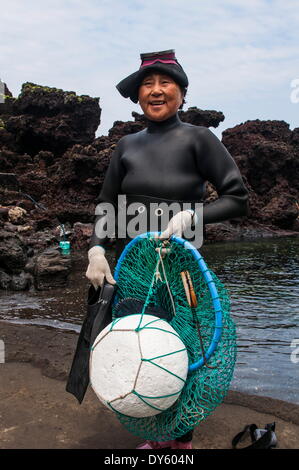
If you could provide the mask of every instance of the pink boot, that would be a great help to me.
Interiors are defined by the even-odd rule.
[[[192,449],[192,441],[182,442],[175,440],[173,440],[171,445],[171,449]]]
[[[144,442],[136,447],[136,449],[153,449],[172,448],[172,443],[175,441],[163,441],[165,442],[159,441],[152,441],[148,440]]]
[[[153,441],[147,440],[141,444],[136,447],[136,449],[161,449],[165,448],[174,449],[180,450],[178,449],[192,449],[192,441],[182,442],[176,440],[168,441]]]

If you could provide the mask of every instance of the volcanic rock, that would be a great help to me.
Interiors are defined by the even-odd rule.
[[[93,225],[92,223],[86,224],[84,224],[80,222],[75,222],[73,228],[73,233],[71,237],[71,244],[74,249],[83,249],[87,247],[91,236],[93,231]]]
[[[299,199],[299,148],[298,129],[290,130],[288,124],[283,121],[249,121],[224,131],[222,141],[236,161],[249,190],[250,200],[250,213],[249,220],[254,220],[267,225],[272,225],[283,229],[296,230],[296,221],[298,214],[296,203]]]
[[[219,126],[220,122],[224,121],[225,118],[223,113],[218,111],[210,110],[202,110],[196,107],[189,107],[187,111],[179,111],[179,116],[181,121],[189,123],[196,126],[213,127],[215,128]]]
[[[6,131],[14,136],[15,146],[19,153],[27,153],[32,156],[42,150],[51,151],[56,155],[62,155],[72,144],[87,144],[93,140],[95,132],[100,122],[101,110],[99,106],[99,98],[92,98],[86,95],[77,96],[73,91],[66,92],[60,89],[43,86],[28,82],[23,84],[19,97],[10,103],[11,99],[0,106],[0,112]]]
[[[118,140],[123,136],[141,131],[142,130],[146,127],[146,124],[145,124],[141,122],[135,122],[131,121],[127,122],[119,121],[115,121],[112,128],[110,129],[108,134],[111,139],[116,138],[116,140]]]
[[[11,288],[11,277],[4,269],[0,269],[0,289],[2,289],[7,290]]]
[[[0,233],[0,268],[4,269],[7,273],[20,273],[26,265],[27,259],[26,247],[18,235],[14,233],[2,230]]]
[[[30,288],[33,283],[33,276],[32,276],[28,273],[22,271],[20,274],[16,274],[12,275],[10,280],[10,284],[8,288],[15,291],[20,291],[27,290]]]
[[[24,223],[26,217],[27,211],[24,209],[20,207],[17,206],[12,208],[8,211],[8,218],[10,222],[16,225]]]
[[[13,173],[0,173],[0,186],[9,190],[18,190],[19,184],[18,180],[15,174]]]
[[[35,285],[38,290],[45,290],[54,287],[62,287],[66,285],[68,277],[70,273],[71,265],[71,260],[69,256],[64,256],[60,253],[59,248],[54,247],[44,250],[41,254],[37,256],[36,262],[34,270],[35,276]]]

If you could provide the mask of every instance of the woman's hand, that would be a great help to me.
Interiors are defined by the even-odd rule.
[[[117,284],[113,277],[110,269],[109,265],[105,256],[105,251],[103,247],[99,246],[95,246],[89,249],[88,254],[89,264],[86,272],[86,276],[93,285],[96,290],[98,286],[102,286],[105,276],[107,281],[111,284]]]
[[[196,211],[190,210],[181,211],[171,218],[165,231],[160,234],[159,238],[164,239],[168,239],[173,235],[181,237],[186,229],[196,224],[197,220],[197,216],[195,212]]]

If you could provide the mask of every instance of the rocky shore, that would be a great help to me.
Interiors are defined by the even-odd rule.
[[[116,121],[107,136],[94,137],[100,123],[101,111],[98,98],[92,98],[86,95],[77,96],[75,92],[58,89],[27,82],[23,84],[20,94],[15,99],[5,84],[4,103],[0,103],[0,289],[23,290],[32,288],[45,289],[65,284],[70,268],[67,260],[61,254],[58,248],[59,240],[69,240],[73,248],[87,248],[92,229],[95,206],[112,153],[121,136],[139,131],[146,126],[146,119],[137,113],[132,113],[133,121],[126,122]],[[299,156],[299,128],[291,130],[285,121],[246,121],[224,132],[222,141],[237,162],[250,195],[250,213],[248,217],[212,225],[207,227],[207,242],[234,240],[249,240],[262,237],[299,236],[298,212],[299,190],[298,176]],[[224,119],[223,113],[190,107],[187,111],[180,111],[181,120],[196,125],[216,128]],[[207,203],[218,197],[213,186],[208,184],[205,199]]]

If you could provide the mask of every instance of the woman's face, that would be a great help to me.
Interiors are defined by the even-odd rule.
[[[138,97],[139,103],[146,117],[151,120],[156,121],[163,121],[174,115],[177,112],[183,101],[183,94],[179,86],[170,76],[158,73],[151,73],[144,78],[139,88],[139,93]]]

